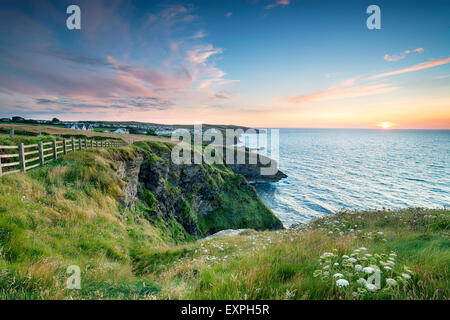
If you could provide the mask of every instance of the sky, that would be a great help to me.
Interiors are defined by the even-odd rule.
[[[256,127],[347,128],[387,128],[450,129],[450,0],[415,1],[411,0],[381,1],[270,0],[126,1],[111,0],[61,1],[37,0],[33,1],[1,0],[0,5],[0,117],[22,116],[37,119],[134,121],[173,124],[209,123],[214,124],[232,124]],[[81,30],[68,30],[66,8],[73,3],[81,8]],[[369,30],[366,25],[368,5],[377,4],[381,11],[381,29]]]

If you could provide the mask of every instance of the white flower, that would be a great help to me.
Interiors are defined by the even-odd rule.
[[[339,273],[337,273],[333,275],[333,277],[338,278],[342,278],[343,276],[343,274]]]
[[[355,266],[355,270],[357,271],[361,271],[363,269],[362,265],[358,265],[360,264],[356,265]]]
[[[342,258],[347,259],[350,257],[347,255],[343,255]]]
[[[377,232],[378,235],[383,235],[383,232]]]
[[[349,285],[349,282],[347,280],[343,279],[340,279],[336,281],[336,285],[339,287],[345,287]]]
[[[365,254],[366,257],[372,257],[372,254]]]
[[[397,284],[396,280],[395,280],[391,278],[387,278],[386,280],[386,284],[389,286],[393,286],[397,285]]]
[[[357,280],[357,284],[358,283],[362,285],[364,285],[368,282],[363,278],[361,278]]]
[[[334,233],[331,231],[329,231],[328,234],[330,234],[330,235]]]
[[[323,267],[323,270],[327,270],[331,267],[328,265],[327,265]]]
[[[368,274],[372,274],[374,271],[375,270],[371,267],[367,267],[363,268],[363,271]]]
[[[328,271],[324,271],[323,274],[325,276],[329,276],[329,272]]]
[[[387,270],[392,270],[392,268],[388,266],[384,266],[384,269]]]
[[[402,275],[401,273],[402,277],[408,280],[409,279],[411,279],[411,276],[410,275],[406,273],[402,273]]]
[[[340,232],[339,235],[342,236],[343,236],[344,232]]]
[[[339,266],[339,263],[336,262],[335,264],[334,262],[334,266]]]
[[[377,289],[376,285],[368,283],[366,283],[365,286],[367,290],[373,292],[377,291]]]
[[[368,248],[362,247],[358,249],[361,251],[366,251],[367,249]]]
[[[349,258],[348,261],[351,263],[353,263],[357,262],[357,259],[356,259],[352,257],[353,258]]]

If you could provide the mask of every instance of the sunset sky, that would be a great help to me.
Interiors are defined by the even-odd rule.
[[[27,118],[73,120],[129,120],[173,124],[186,124],[195,122],[245,125],[260,127],[394,128],[450,128],[450,1],[399,1],[260,0],[205,1],[86,1],[16,1],[1,0],[0,7],[0,117],[23,116]],[[67,30],[66,25],[66,7],[75,3],[81,7],[81,30]],[[366,26],[366,7],[376,3],[381,9],[381,30],[369,30]]]

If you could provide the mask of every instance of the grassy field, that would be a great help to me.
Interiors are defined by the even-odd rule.
[[[202,240],[190,238],[181,243],[171,235],[171,226],[160,221],[150,222],[138,211],[123,211],[119,203],[124,183],[116,174],[114,159],[135,159],[137,146],[75,152],[44,167],[26,173],[0,177],[0,299],[302,299],[449,299],[449,269],[450,263],[449,210],[406,209],[394,211],[346,212],[320,219],[296,229],[260,232],[249,230],[238,236]],[[66,289],[67,267],[76,264],[81,268],[81,290]],[[364,283],[371,275],[367,273],[369,267],[381,270],[381,288],[376,290]],[[148,142],[148,152],[159,147],[160,142]]]
[[[170,143],[171,139],[166,137],[152,136],[147,135],[131,134],[120,134],[100,132],[90,131],[81,131],[64,128],[53,126],[22,125],[6,124],[0,123],[0,129],[5,130],[9,130],[10,127],[14,127],[16,130],[20,130],[37,133],[45,132],[52,135],[83,135],[87,137],[101,137],[115,139],[121,139],[125,140],[130,143],[133,143],[137,141],[155,141],[166,142]]]

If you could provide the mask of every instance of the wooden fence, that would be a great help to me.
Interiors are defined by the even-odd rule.
[[[26,145],[22,143],[16,146],[0,146],[0,176],[20,172],[25,172],[36,167],[43,166],[47,163],[57,159],[61,156],[71,152],[94,148],[119,147],[127,145],[127,143],[121,142],[114,142],[90,139],[92,140],[78,138],[78,139],[73,138],[71,139],[55,140],[48,142],[40,142],[36,144]]]

